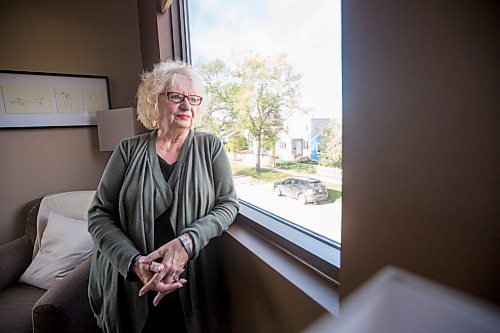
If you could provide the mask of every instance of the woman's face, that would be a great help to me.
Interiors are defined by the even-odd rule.
[[[170,131],[181,129],[190,129],[193,124],[194,118],[196,114],[198,106],[190,104],[187,97],[183,99],[181,103],[175,103],[182,98],[179,94],[187,96],[197,95],[193,87],[192,80],[184,76],[178,76],[174,85],[170,88],[166,89],[158,96],[158,106],[160,118],[160,128]],[[170,93],[170,99],[168,96]]]

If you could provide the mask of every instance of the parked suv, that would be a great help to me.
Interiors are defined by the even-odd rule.
[[[320,180],[308,177],[301,177],[299,178],[288,178],[284,180],[276,182],[274,185],[274,192],[279,196],[284,195],[290,197],[296,198],[300,203],[305,204],[312,202],[317,202],[328,199],[328,192],[326,187]]]

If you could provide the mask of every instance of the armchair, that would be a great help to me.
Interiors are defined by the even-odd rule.
[[[90,256],[86,259],[64,277],[58,280],[47,290],[19,281],[19,279],[31,263],[40,247],[40,238],[46,226],[43,221],[44,214],[48,214],[47,209],[64,210],[73,209],[72,205],[67,206],[65,200],[55,203],[49,201],[49,207],[40,209],[42,199],[37,199],[27,204],[25,210],[26,222],[24,235],[0,247],[0,332],[83,332],[87,333],[101,332],[91,311],[87,296],[87,291],[90,263]],[[73,198],[88,198],[93,194],[90,190],[76,194]],[[80,207],[80,215],[84,213]]]

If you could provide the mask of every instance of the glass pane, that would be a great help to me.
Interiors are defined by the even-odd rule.
[[[189,21],[192,62],[206,81],[208,93],[205,110],[197,125],[198,129],[215,133],[223,140],[232,164],[239,198],[276,214],[321,236],[340,243],[342,187],[342,155],[341,44],[340,1],[319,0],[311,1],[275,0],[271,1],[221,0],[189,0]]]

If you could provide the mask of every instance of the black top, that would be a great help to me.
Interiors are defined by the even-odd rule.
[[[158,155],[157,155],[161,170],[164,176],[164,177],[167,182],[176,166],[177,162],[175,162],[172,164],[170,164]]]
[[[155,220],[154,229],[154,248],[156,249],[160,247],[169,241],[175,238],[175,233],[171,225],[169,217],[171,212],[171,208],[169,208]],[[158,155],[158,158],[161,170],[166,182],[167,182],[175,168],[177,162],[170,164],[163,159]]]
[[[185,319],[178,290],[177,290],[166,295],[157,306],[153,306],[153,300],[157,293],[154,291],[148,291],[148,317],[142,332],[145,333],[167,331],[177,333],[186,333]],[[154,248],[157,249],[171,240],[175,238],[175,233],[170,222],[170,216],[171,208],[169,208],[154,221]],[[169,164],[158,155],[160,167],[166,182],[169,179],[176,166],[176,162]]]

